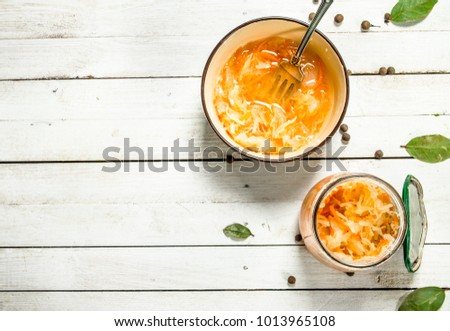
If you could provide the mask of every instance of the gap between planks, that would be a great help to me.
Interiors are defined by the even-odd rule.
[[[360,291],[401,291],[417,289],[419,287],[398,287],[394,288],[297,288],[275,289],[263,289],[265,288],[257,289],[160,289],[141,289],[123,290],[119,289],[97,290],[0,290],[0,293],[137,293],[141,292],[146,293],[176,293],[209,292],[213,293],[218,292],[289,292],[306,292],[311,291],[322,292],[333,291],[344,292],[349,291],[353,292]],[[448,288],[443,287],[444,291]]]
[[[233,248],[240,247],[238,248],[261,247],[303,247],[306,245],[303,243],[299,243],[297,244],[214,244],[206,245],[202,244],[196,245],[178,245],[174,244],[168,245],[97,245],[99,246],[94,245],[80,246],[81,245],[73,246],[72,245],[62,246],[0,246],[0,250],[3,249],[127,249],[131,248],[132,249],[163,248],[168,248],[166,249],[175,248],[173,249],[180,248]],[[425,243],[425,246],[450,246],[450,243]]]
[[[201,162],[205,163],[210,162],[240,162],[251,161],[251,159],[245,158],[238,158],[234,157],[231,159],[224,159],[220,158],[214,159],[199,158],[187,159],[179,159],[167,160],[163,159],[131,160],[120,160],[119,163],[144,163],[155,162],[159,163],[163,162],[172,163],[179,162],[183,163],[194,162]],[[90,163],[99,164],[115,162],[116,161],[104,160],[70,160],[28,161],[17,161],[0,161],[0,165],[5,164],[5,165],[12,164],[75,164]],[[317,161],[336,160],[379,160],[374,157],[310,157],[305,159],[296,159],[295,162],[301,162],[311,160]],[[404,156],[393,157],[387,156],[389,157],[383,157],[383,160],[410,160],[414,158],[410,157]]]
[[[134,80],[139,79],[143,80],[150,79],[183,79],[202,78],[202,75],[170,75],[168,76],[129,76],[121,77],[123,76],[97,77],[92,76],[72,77],[61,77],[55,76],[35,78],[20,78],[4,79],[0,79],[0,82],[9,82],[32,81],[57,81],[98,80]],[[404,72],[396,73],[389,76],[403,76],[426,75],[450,75],[450,72],[446,71],[438,71],[418,71]],[[356,73],[353,73],[348,76],[354,76],[379,76],[379,73],[369,72],[360,72]]]

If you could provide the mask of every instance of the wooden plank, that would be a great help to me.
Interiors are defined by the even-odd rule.
[[[156,79],[66,80],[22,81],[0,81],[0,121],[39,121],[43,122],[81,120],[85,121],[96,120],[132,120],[204,118],[200,97],[200,78],[160,78]],[[405,116],[443,114],[448,114],[448,104],[450,104],[450,75],[423,75],[365,76],[350,76],[351,96],[346,117],[369,116]]]
[[[40,81],[0,82],[0,138],[4,142],[0,147],[0,161],[32,161],[103,160],[102,151],[109,146],[119,146],[122,151],[116,156],[121,159],[138,159],[136,152],[125,158],[123,151],[125,137],[130,138],[132,146],[140,146],[145,152],[149,146],[154,148],[153,158],[146,154],[146,159],[160,159],[164,157],[162,147],[172,147],[175,139],[179,138],[184,146],[192,138],[202,151],[209,146],[218,146],[223,152],[227,149],[210,128],[201,109],[199,90],[199,78],[180,79],[85,80],[81,81]],[[345,157],[373,157],[374,151],[381,148],[386,156],[408,156],[400,146],[416,135],[429,134],[432,126],[434,133],[448,133],[450,117],[424,117],[419,120],[411,115],[446,114],[450,96],[446,92],[450,87],[450,75],[410,75],[404,76],[382,77],[355,76],[351,78],[352,95],[346,121],[349,125],[353,139],[340,156]],[[340,135],[336,135],[329,149],[331,155],[341,147]],[[194,157],[203,158],[202,152],[197,152]],[[166,159],[175,159],[171,152]],[[419,86],[422,93],[416,93]],[[414,99],[411,94],[418,94]]]
[[[290,289],[286,279],[293,274],[297,280],[294,288],[298,289],[411,288],[433,285],[444,287],[449,287],[450,260],[441,258],[450,254],[450,245],[425,246],[422,266],[420,271],[414,274],[408,273],[404,265],[401,251],[384,265],[370,271],[357,273],[352,277],[323,265],[311,256],[304,246],[252,247],[193,247],[188,250],[183,247],[153,248],[29,249],[0,249],[0,290],[16,291],[21,290],[39,291],[60,290],[185,290],[208,289],[212,290],[225,289],[241,290],[260,289]]]
[[[143,172],[138,172],[142,164],[128,163],[130,172],[121,171],[113,173],[101,171],[105,163],[0,164],[0,203],[9,205],[62,204],[117,204],[171,203],[175,201],[179,203],[230,203],[235,202],[300,201],[314,184],[322,178],[345,169],[352,172],[368,172],[384,179],[400,191],[407,173],[413,174],[422,181],[426,197],[429,201],[449,199],[446,193],[448,178],[449,163],[443,163],[432,165],[410,159],[405,160],[341,160],[342,170],[337,162],[314,161],[295,164],[276,164],[267,169],[268,164],[260,164],[258,169],[254,169],[254,165],[247,162],[235,162],[231,164],[224,162],[208,162],[209,167],[218,167],[216,172],[209,172],[205,167],[205,163],[179,162],[169,162],[167,171],[159,173],[150,171],[143,166]],[[200,168],[190,170],[195,164]],[[250,189],[245,189],[244,184],[249,184]],[[184,172],[178,169],[174,167],[184,168]]]
[[[0,213],[3,217],[0,223],[0,247],[37,246],[122,246],[213,245],[268,245],[295,244],[295,236],[298,232],[298,217],[301,201],[311,187],[322,178],[339,170],[336,166],[327,171],[325,162],[320,172],[310,173],[303,169],[293,173],[284,173],[285,165],[277,165],[277,173],[269,173],[263,169],[253,174],[239,173],[239,167],[244,163],[236,162],[218,173],[208,173],[203,169],[198,174],[187,169],[185,173],[175,171],[170,163],[171,170],[164,173],[138,172],[138,164],[130,164],[130,173],[121,172],[113,174],[101,172],[102,164],[38,164],[0,165]],[[342,162],[347,170],[357,172],[368,172],[379,176],[389,182],[400,192],[403,180],[408,172],[421,180],[425,191],[425,201],[430,224],[427,243],[449,243],[450,233],[444,215],[450,202],[445,190],[448,185],[448,163],[431,165],[412,160],[351,160]],[[234,222],[247,223],[256,236],[242,242],[231,241],[223,235],[222,230],[225,226]],[[215,162],[210,165],[228,165]],[[187,167],[187,162],[179,164]]]
[[[257,203],[178,203],[134,204],[84,204],[18,205],[0,205],[0,214],[2,218],[0,224],[0,247],[33,247],[110,246],[173,246],[196,245],[290,245],[299,244],[294,237],[299,233],[298,224],[301,200],[285,202],[269,201]],[[450,201],[446,199],[433,201],[426,199],[425,203],[430,224],[426,243],[449,243],[450,229],[442,216],[446,214]],[[243,241],[234,241],[224,236],[222,230],[228,225],[235,222],[246,224],[256,236]],[[247,191],[251,192],[251,186]]]
[[[212,130],[205,118],[188,118],[184,119],[118,120],[100,120],[86,121],[80,120],[66,121],[62,120],[40,121],[12,121],[0,122],[0,130],[3,143],[0,147],[0,161],[102,161],[109,157],[119,160],[164,160],[224,158],[229,149]],[[351,158],[362,157],[373,158],[375,151],[381,149],[386,157],[409,157],[405,149],[400,147],[416,136],[434,133],[447,134],[450,130],[450,116],[436,117],[432,116],[416,117],[399,117],[348,117],[345,121],[350,127],[349,132],[352,138],[348,145],[342,145],[341,136],[338,132],[320,153],[315,153],[311,158],[335,157]],[[172,152],[178,138],[179,146],[187,147],[189,139],[194,139],[193,143],[197,150],[190,155],[188,151],[182,151],[177,155]],[[141,152],[131,152],[126,146],[140,147]],[[110,147],[116,148],[109,151],[105,149]]]
[[[0,119],[13,121],[24,120],[32,121],[77,120],[124,120],[129,119],[148,120],[160,118],[166,119],[171,118],[204,118],[200,96],[200,78],[160,78],[156,79],[68,80],[20,81],[0,81]],[[442,77],[437,83],[441,86],[450,88],[450,75],[427,75],[423,77]],[[412,88],[414,83],[408,85],[408,78],[404,83]],[[400,79],[407,76],[392,76]],[[395,84],[400,89],[403,84]],[[362,78],[354,76],[355,80]],[[442,93],[442,98],[446,95]]]
[[[268,311],[272,310],[289,311],[303,311],[307,310],[322,311],[389,311],[396,310],[401,299],[410,291],[400,290],[372,291],[368,290],[360,291],[333,290],[329,291],[247,291],[167,292],[48,292],[20,292],[0,293],[0,310],[36,310],[59,311],[63,310],[128,311],[171,311],[176,310],[185,311],[204,310],[213,311],[222,310],[245,311]],[[450,310],[450,301],[446,300],[441,308],[442,311]]]
[[[145,36],[162,34],[183,35],[187,33],[202,36],[215,32],[223,34],[232,28],[247,20],[267,16],[292,16],[306,21],[310,12],[317,10],[317,6],[310,1],[285,0],[274,3],[269,0],[231,1],[225,2],[217,0],[173,1],[152,1],[138,0],[131,3],[124,1],[110,1],[106,2],[98,0],[80,2],[47,0],[36,3],[8,0],[0,3],[0,39],[39,38],[71,38],[109,36]],[[391,24],[387,25],[383,22],[384,13],[389,12],[393,5],[392,0],[379,0],[359,5],[350,0],[343,0],[334,3],[326,17],[321,23],[320,29],[327,32],[359,32],[362,20],[368,20],[381,27],[374,31],[419,31],[448,30],[450,22],[447,13],[450,9],[448,1],[440,1],[427,19],[415,25],[404,27]],[[334,25],[333,18],[338,13],[342,13],[345,17],[344,23],[339,26]],[[173,19],[167,19],[177,13],[184,13]]]
[[[190,35],[176,36],[128,37],[65,39],[34,39],[4,40],[0,43],[0,76],[0,80],[17,79],[44,79],[54,78],[58,79],[82,77],[94,77],[98,78],[182,76],[199,76],[212,49],[221,38],[222,34],[216,35],[210,34],[202,38]],[[447,50],[447,44],[441,41],[450,39],[450,31],[404,33],[400,32],[386,33],[344,33],[334,34],[330,37],[340,51],[348,67],[355,73],[377,73],[381,66],[394,66],[398,73],[450,72],[450,54]]]

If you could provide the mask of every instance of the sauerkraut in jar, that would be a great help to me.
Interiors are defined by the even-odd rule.
[[[279,37],[270,38],[252,42],[238,49],[230,58],[224,66],[218,78],[214,93],[214,101],[218,116],[223,126],[230,137],[241,146],[256,152],[278,154],[289,151],[295,151],[307,146],[319,132],[330,113],[333,105],[334,93],[331,79],[327,73],[326,67],[320,57],[307,48],[301,59],[301,66],[305,75],[300,87],[285,100],[281,100],[273,95],[271,89],[279,66],[282,61],[290,61],[298,46],[295,41]],[[270,150],[266,149],[270,142]]]
[[[349,264],[360,263],[370,263],[386,253],[399,234],[400,224],[399,213],[390,195],[379,186],[369,182],[349,180],[338,185],[331,189],[320,203],[316,217],[317,234],[322,244],[330,254],[339,260]]]

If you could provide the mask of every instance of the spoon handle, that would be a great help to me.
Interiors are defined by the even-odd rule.
[[[332,4],[334,0],[322,0],[322,1],[318,9],[314,18],[310,24],[297,50],[291,61],[292,65],[298,65],[300,61],[301,56],[313,34],[317,26],[329,8]]]

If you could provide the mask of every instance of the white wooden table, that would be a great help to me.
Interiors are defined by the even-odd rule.
[[[440,1],[426,21],[404,28],[382,22],[384,14],[393,7],[395,0],[336,0],[320,27],[338,47],[352,72],[350,105],[344,122],[350,126],[351,142],[340,156],[347,170],[370,172],[390,182],[400,191],[404,177],[411,173],[423,182],[430,227],[421,270],[413,275],[406,272],[400,252],[388,263],[372,271],[350,276],[330,269],[317,262],[295,238],[298,233],[298,215],[302,199],[311,186],[321,178],[339,170],[283,174],[283,165],[278,165],[276,175],[261,170],[254,174],[238,173],[241,160],[231,163],[232,172],[175,171],[173,157],[163,158],[161,146],[171,146],[178,137],[184,146],[192,137],[200,147],[215,146],[225,150],[224,144],[215,136],[204,117],[199,96],[200,74],[211,50],[224,34],[242,22],[261,16],[295,16],[304,20],[318,7],[309,0],[260,1],[191,0],[81,1],[44,0],[34,4],[29,1],[1,0],[0,11],[0,310],[146,309],[159,310],[344,310],[395,310],[400,297],[415,287],[435,285],[450,288],[449,162],[430,166],[410,158],[400,146],[416,135],[433,133],[450,134],[450,1]],[[130,172],[102,173],[104,147],[119,146],[122,161],[124,137],[134,146],[155,148],[155,155],[146,158],[169,166],[167,173],[139,172],[136,152],[124,160],[130,164]],[[224,237],[222,229],[233,222],[247,223],[256,236],[240,243]],[[201,167],[206,162],[198,152],[192,160],[181,154],[181,166],[194,162]],[[397,75],[383,77],[376,75],[380,66],[395,66]],[[360,32],[360,22],[366,19],[379,26],[368,33]],[[336,28],[332,19],[337,12],[346,16],[342,25]],[[328,148],[333,152],[341,146],[339,133]],[[379,148],[385,153],[382,161],[372,157]],[[292,287],[286,281],[291,274],[298,280]],[[212,162],[224,166],[226,160],[218,159]],[[314,162],[325,165],[323,156]],[[450,309],[449,299],[443,309]]]

